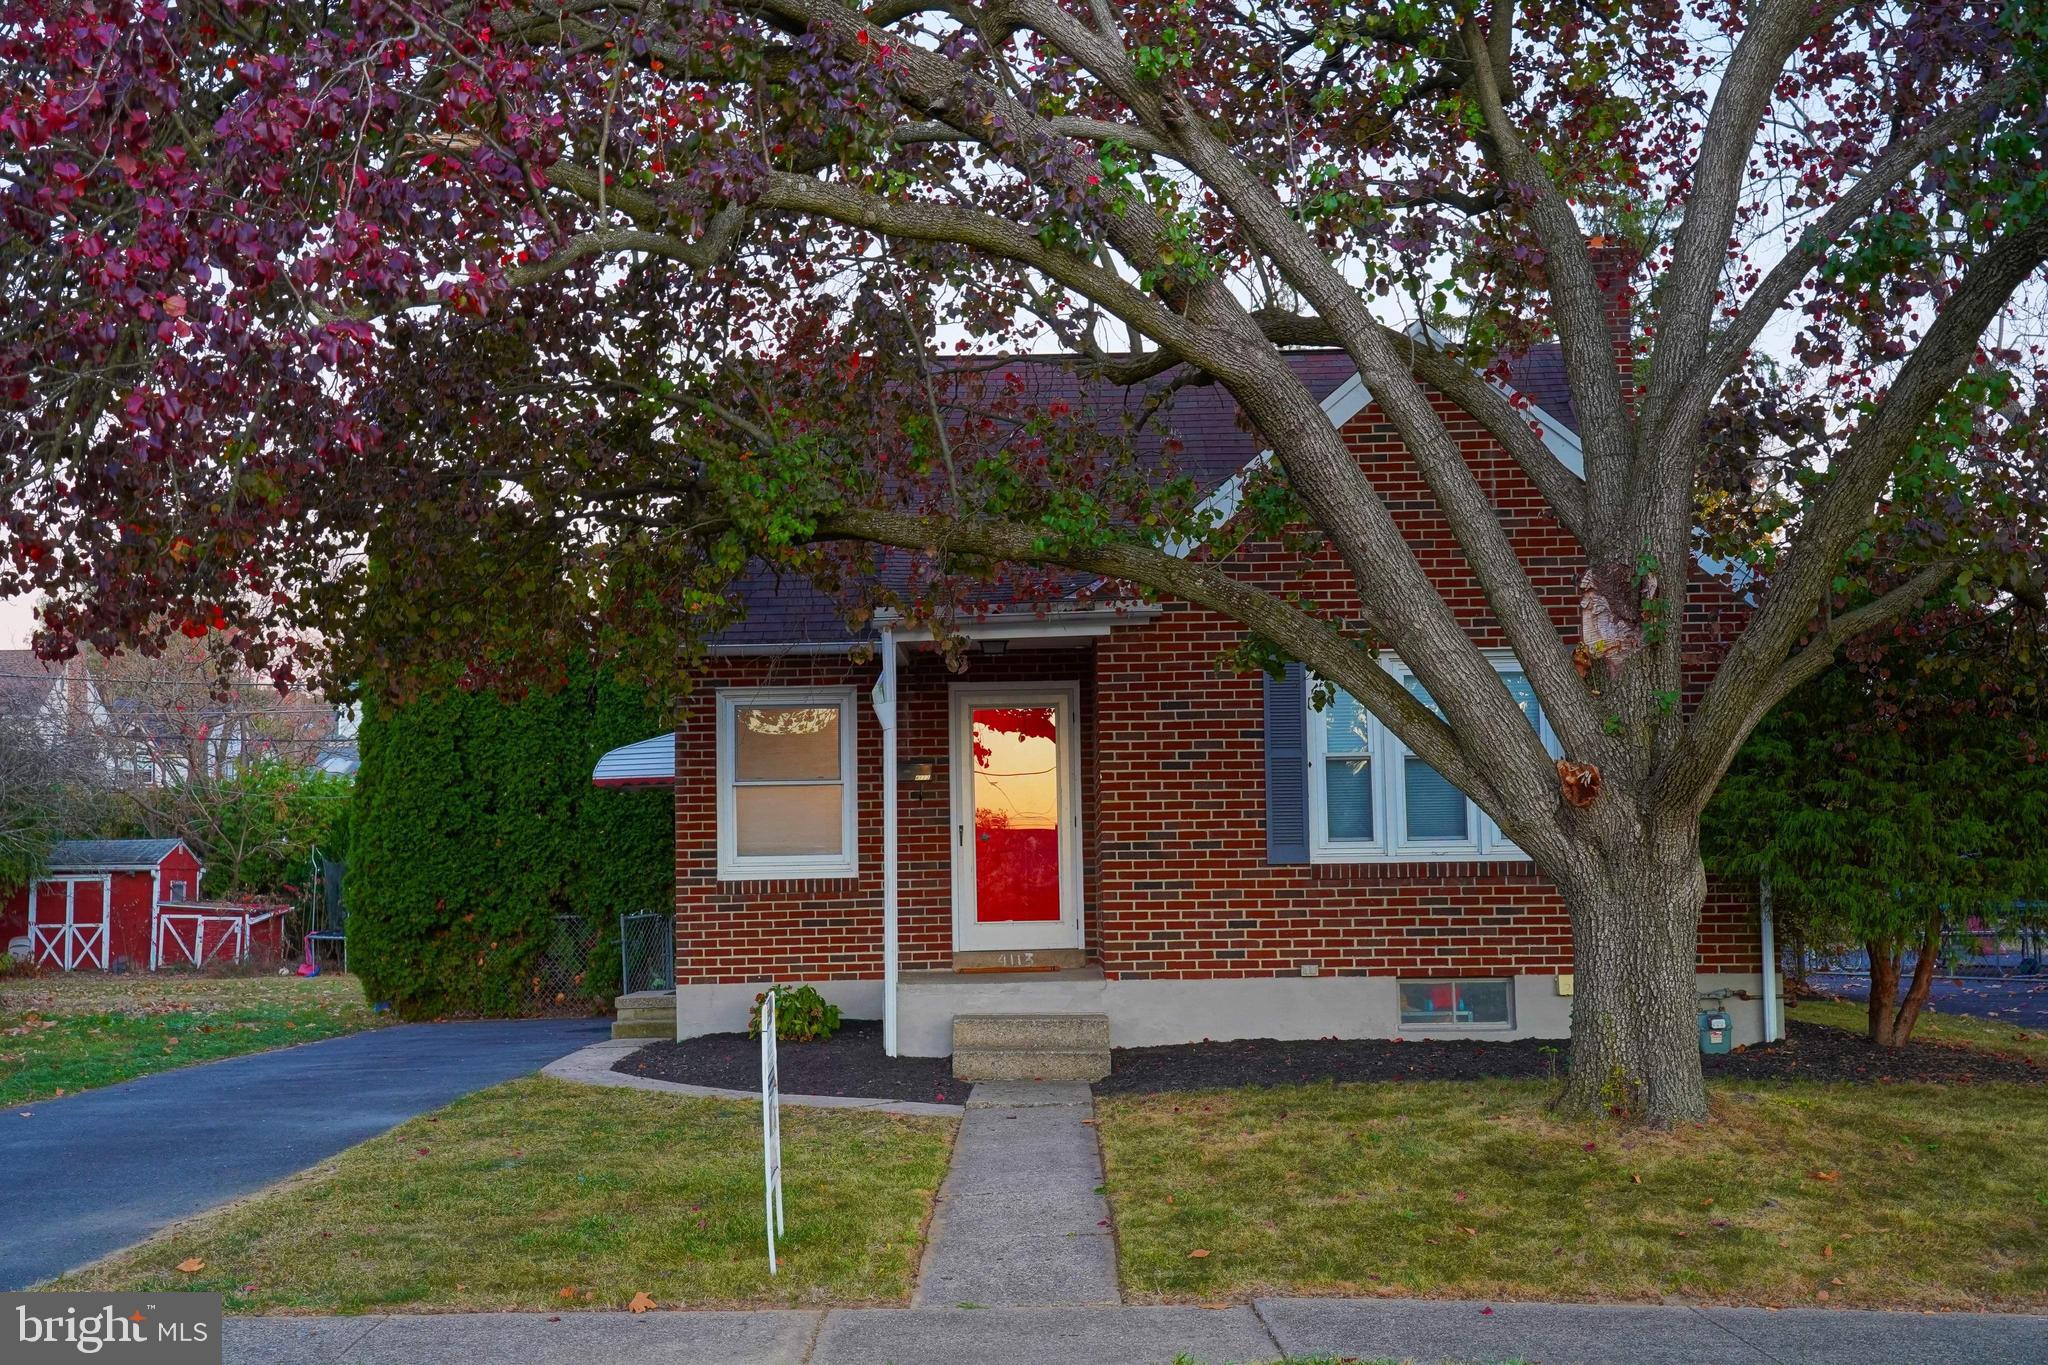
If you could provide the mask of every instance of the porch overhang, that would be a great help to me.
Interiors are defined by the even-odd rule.
[[[1143,625],[1161,613],[1159,604],[1129,601],[1088,606],[1056,607],[1043,612],[1026,610],[993,614],[957,624],[953,629],[957,635],[973,641],[1033,642],[1105,637],[1119,626]],[[888,631],[895,645],[932,643],[936,634],[930,627],[905,625],[901,613],[886,610],[877,612],[876,623]]]

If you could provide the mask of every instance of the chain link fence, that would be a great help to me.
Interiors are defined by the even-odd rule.
[[[602,1010],[608,993],[608,981],[592,980],[592,959],[600,944],[601,934],[597,923],[574,914],[554,915],[549,941],[528,967],[526,986],[526,1014],[588,1015]]]
[[[664,991],[673,988],[675,952],[674,945],[675,919],[672,913],[621,914],[619,935],[622,995],[644,991]]]

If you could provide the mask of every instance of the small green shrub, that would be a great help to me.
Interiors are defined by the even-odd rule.
[[[829,1002],[811,985],[769,987],[777,995],[776,1018],[778,1040],[792,1042],[819,1041],[830,1037],[841,1026],[841,1009]],[[748,1032],[750,1037],[760,1037],[762,1003],[769,992],[765,991],[757,995],[750,1013]]]

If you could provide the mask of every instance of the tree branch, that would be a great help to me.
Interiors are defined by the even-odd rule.
[[[1849,545],[1867,524],[1879,493],[1935,406],[1966,372],[1976,355],[1980,337],[2014,291],[2048,260],[2048,214],[2024,220],[1974,263],[1899,371],[1884,401],[1850,438],[1816,507],[1795,540],[1766,600],[1730,650],[1672,758],[1675,802],[1702,802],[1758,714],[1755,706],[1820,605]]]
[[[1066,546],[1038,527],[999,522],[963,521],[881,509],[845,509],[820,517],[814,539],[852,539],[922,551],[935,556],[970,555],[993,560],[1069,567],[1141,586],[1216,611],[1281,646],[1288,654],[1357,698],[1406,745],[1505,825],[1525,826],[1528,821],[1507,810],[1483,763],[1468,757],[1451,728],[1382,668],[1373,652],[1316,617],[1229,576],[1219,566],[1187,560],[1152,547],[1123,542],[1077,547]]]
[[[1898,621],[1953,578],[1957,566],[1949,561],[1927,567],[1905,582],[1870,602],[1828,620],[1810,639],[1761,682],[1740,719],[1739,730],[1702,790],[1693,778],[1681,776],[1672,783],[1672,790],[1690,792],[1694,812],[1703,807],[1745,738],[1773,707],[1804,683],[1828,669],[1842,645]],[[1675,758],[1678,763],[1689,761],[1693,756],[1682,747]]]
[[[1915,135],[1892,144],[1857,183],[1844,193],[1801,237],[1749,295],[1704,360],[1685,379],[1684,387],[1669,398],[1650,440],[1657,443],[1697,429],[1716,393],[1742,362],[1750,347],[1797,287],[1826,256],[1828,248],[1919,165],[1965,133],[2001,99],[2007,87],[1994,84],[1931,121]]]
[[[1658,324],[1652,354],[1650,382],[1640,415],[1647,427],[1671,430],[1660,418],[1679,390],[1695,382],[1709,341],[1718,282],[1723,267],[1759,122],[1770,105],[1783,66],[1806,38],[1830,22],[1843,6],[1842,0],[1816,5],[1813,0],[1768,0],[1756,12],[1736,46],[1717,91],[1694,168],[1682,222],[1658,294]],[[1674,447],[1691,448],[1690,427]]]
[[[1586,454],[1587,548],[1597,557],[1613,557],[1627,498],[1633,426],[1614,365],[1614,339],[1606,319],[1607,301],[1594,271],[1586,239],[1575,215],[1540,163],[1521,140],[1506,111],[1503,93],[1495,79],[1486,33],[1469,23],[1464,32],[1475,75],[1470,87],[1480,107],[1486,133],[1482,140],[1501,179],[1521,187],[1528,198],[1528,218],[1543,245],[1553,321],[1575,406],[1581,417],[1582,441]]]
[[[1080,117],[1057,116],[1044,119],[1044,127],[1054,135],[1095,143],[1121,142],[1136,150],[1157,156],[1172,157],[1173,153],[1167,144],[1139,126],[1110,120]],[[937,120],[904,124],[892,133],[892,140],[901,145],[980,142],[981,138]]]

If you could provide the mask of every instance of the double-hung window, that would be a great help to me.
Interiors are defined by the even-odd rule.
[[[1337,688],[1325,705],[1310,712],[1308,723],[1310,853],[1312,862],[1340,862],[1519,859],[1525,856],[1475,804],[1425,761],[1415,756],[1350,695]],[[1553,753],[1558,747],[1523,672],[1509,654],[1490,655],[1507,688]],[[1421,702],[1442,714],[1420,681],[1393,655],[1385,655],[1381,664]]]
[[[857,872],[855,765],[856,691],[855,687],[729,689],[719,691],[717,706],[717,804],[718,870],[721,880],[844,877]]]

